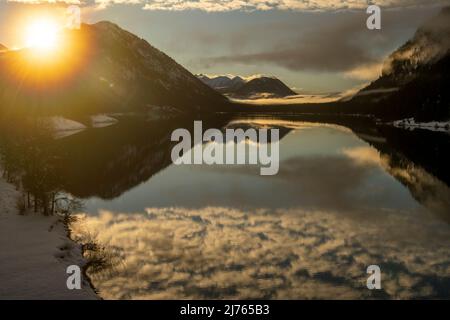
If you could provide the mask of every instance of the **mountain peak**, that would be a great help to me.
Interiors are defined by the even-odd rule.
[[[450,7],[446,7],[438,14],[422,25],[411,39],[389,56],[384,65],[383,72],[379,78],[360,91],[350,100],[358,109],[357,113],[367,109],[378,117],[395,120],[412,117],[419,121],[446,120],[450,119],[450,111],[448,107],[450,99],[448,88],[450,69]]]
[[[108,32],[121,32],[126,33],[132,35],[131,33],[123,29],[118,25],[110,21],[105,20],[92,24],[86,24],[83,26],[88,27],[93,27],[97,29],[98,30],[100,30]]]
[[[248,81],[241,87],[237,91],[233,93],[233,96],[237,98],[248,98],[257,99],[262,97],[273,98],[283,98],[289,96],[296,95],[296,93],[280,80],[276,77],[260,76],[261,77],[256,77]]]
[[[383,75],[389,75],[394,73],[403,75],[412,74],[419,67],[428,64],[436,62],[450,52],[450,7],[444,7],[440,13],[429,20],[417,30],[413,38],[389,56],[383,67]]]
[[[230,75],[209,76],[202,74],[196,76],[206,84],[220,92],[235,98],[246,99],[262,97],[272,98],[277,97],[284,97],[297,94],[293,91],[280,80],[273,76],[256,75],[245,77]]]
[[[110,21],[106,20],[103,20],[93,24],[95,26],[109,28],[117,28],[121,29],[118,25]]]

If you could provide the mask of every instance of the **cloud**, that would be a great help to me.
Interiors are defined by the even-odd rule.
[[[377,166],[382,164],[382,160],[379,153],[376,149],[366,146],[362,146],[364,147],[359,147],[347,148],[342,151],[344,155],[345,155],[354,161],[358,164],[363,165],[372,165]]]
[[[144,10],[163,11],[172,11],[199,10],[209,12],[250,11],[284,10],[303,11],[337,10],[354,9],[364,9],[368,6],[366,0],[353,0],[349,1],[335,0],[316,0],[312,1],[296,0],[198,0],[60,0],[6,0],[9,2],[17,2],[37,4],[40,3],[77,3],[89,4],[93,3],[100,8],[105,8],[114,4],[137,4],[142,5]],[[391,8],[401,8],[424,5],[430,5],[430,0],[378,0],[377,4],[384,7]],[[434,0],[432,4],[439,4],[446,3],[446,0]]]
[[[93,238],[101,245],[119,251],[123,261],[113,270],[88,274],[104,299],[243,299],[312,299],[316,298],[347,299],[378,297],[402,299],[426,297],[448,297],[446,285],[450,279],[449,242],[447,230],[437,229],[426,219],[417,220],[411,212],[367,211],[367,217],[376,216],[378,220],[368,219],[356,221],[331,211],[309,211],[298,208],[290,210],[275,210],[255,209],[248,211],[222,207],[208,207],[195,210],[184,208],[146,208],[146,214],[119,213],[104,211],[97,216],[83,216],[73,227],[73,236],[82,242]],[[373,292],[366,288],[366,267],[372,264],[379,264],[382,271],[382,292]]]
[[[261,48],[252,48],[250,53],[244,52],[234,52],[226,55],[196,59],[199,66],[206,68],[218,65],[232,65],[237,64],[250,66],[255,65],[268,64],[275,65],[293,71],[344,72],[348,72],[347,77],[358,78],[358,80],[365,79],[374,76],[379,63],[383,58],[386,51],[391,50],[387,46],[385,34],[374,36],[365,27],[366,16],[364,12],[356,12],[331,17],[327,14],[316,17],[316,26],[320,21],[320,28],[304,26],[296,34],[292,34],[292,30],[298,26],[289,23],[270,26],[273,30],[267,31],[267,38],[274,38],[272,42],[262,43]],[[245,30],[246,34],[250,35],[255,34],[254,30]],[[241,39],[243,34],[232,35]],[[247,42],[256,42],[252,38]],[[278,36],[272,34],[275,30]]]
[[[344,1],[338,0],[317,0],[313,1],[293,0],[267,0],[263,1],[259,0],[200,0],[196,1],[192,0],[149,0],[145,1],[144,10],[168,10],[172,11],[195,10],[201,10],[209,12],[223,12],[240,10],[247,11],[287,10],[302,11],[334,10],[357,9],[364,9],[368,6],[367,1],[363,0]],[[377,4],[384,7],[392,8],[416,6],[425,4],[429,5],[429,1],[421,0],[378,0]],[[444,3],[445,1],[438,0],[434,3]]]
[[[381,75],[383,67],[383,63],[379,63],[375,62],[374,63],[364,64],[355,68],[345,72],[345,77],[353,79],[362,80],[372,80],[377,78]]]
[[[269,22],[265,25],[252,25],[244,30],[229,33],[228,44],[239,41],[240,46],[225,53],[220,53],[215,56],[203,57],[193,60],[193,64],[198,66],[198,69],[206,69],[221,66],[236,66],[251,68],[263,65],[277,66],[290,71],[336,73],[341,73],[343,78],[361,81],[375,80],[381,73],[382,63],[388,54],[393,51],[405,41],[405,35],[414,30],[421,21],[435,13],[438,9],[431,6],[425,10],[421,9],[407,10],[388,10],[383,13],[383,27],[382,32],[374,32],[367,29],[365,23],[367,16],[365,11],[340,12],[339,14],[327,12],[318,14],[314,13],[303,13],[297,21],[275,22]],[[263,26],[264,32],[260,33]]]
[[[29,4],[70,4],[79,5],[84,3],[84,1],[82,0],[1,0],[4,2],[20,3]]]

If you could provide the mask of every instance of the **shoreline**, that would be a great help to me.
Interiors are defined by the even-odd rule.
[[[2,264],[0,276],[0,300],[26,299],[41,300],[92,300],[101,299],[85,274],[84,268],[87,262],[83,257],[81,246],[69,237],[70,227],[58,216],[46,216],[32,212],[21,215],[16,206],[16,200],[19,196],[19,191],[13,184],[6,182],[4,178],[0,176],[0,260]],[[82,270],[83,277],[80,291],[67,289],[66,282],[68,275],[65,271],[69,265],[78,265]]]
[[[84,257],[85,250],[84,245],[83,245],[72,239],[72,230],[70,226],[70,222],[66,220],[61,221],[63,222],[66,233],[67,239],[72,242],[79,247],[83,263],[81,267],[82,277],[84,281],[84,282],[88,284],[91,291],[95,293],[97,299],[102,300],[103,300],[98,291],[93,284],[90,278],[87,273],[87,270],[89,266],[89,261],[87,261]]]

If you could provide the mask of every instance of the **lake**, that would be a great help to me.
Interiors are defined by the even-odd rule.
[[[257,116],[241,115],[212,121],[208,126],[220,128],[278,128],[280,132],[280,162],[278,175],[261,177],[258,166],[238,165],[172,165],[170,157],[171,146],[170,135],[173,128],[194,125],[190,120],[179,123],[121,121],[115,126],[91,130],[59,140],[64,147],[61,175],[66,182],[65,190],[84,200],[84,208],[72,226],[72,237],[82,243],[95,244],[96,252],[90,252],[100,263],[87,272],[101,297],[108,299],[251,299],[375,298],[388,299],[429,298],[450,298],[450,190],[448,186],[447,149],[450,140],[448,134],[419,131],[410,132],[395,128],[366,125],[364,121],[327,121],[298,117]],[[379,265],[381,272],[381,290],[368,290],[367,283],[369,265]]]

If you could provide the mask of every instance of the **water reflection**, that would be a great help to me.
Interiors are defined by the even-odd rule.
[[[151,177],[168,166],[172,163],[170,155],[174,143],[170,141],[171,132],[177,128],[192,128],[193,120],[172,119],[149,122],[144,119],[131,118],[123,118],[118,124],[110,127],[85,131],[69,137],[55,141],[61,151],[57,156],[59,165],[58,172],[65,184],[65,190],[81,198],[97,197],[105,199],[112,199],[118,197],[128,190],[146,181]],[[223,127],[227,122],[227,116],[219,119],[203,119],[204,127]]]
[[[122,248],[125,253],[123,265],[112,274],[91,274],[93,282],[104,298],[265,298],[290,299],[303,298],[339,298],[384,297],[406,298],[419,297],[446,297],[449,283],[448,231],[430,223],[417,225],[417,219],[408,217],[407,212],[377,211],[366,211],[367,216],[377,215],[377,221],[355,220],[332,211],[278,210],[255,209],[250,211],[216,207],[195,210],[183,208],[146,208],[146,214],[120,214],[103,211],[100,215],[87,217],[81,221],[81,230],[93,232],[99,241],[109,246]],[[377,293],[365,289],[366,267],[374,263],[379,264],[383,271],[383,290]]]
[[[438,160],[419,156],[411,157],[409,142],[402,143],[402,133],[395,134],[387,128],[379,128],[362,122],[327,125],[290,118],[274,119],[257,117],[233,119],[229,127],[281,127],[280,173],[272,177],[261,177],[257,167],[243,166],[170,166],[170,130],[161,130],[149,137],[149,131],[138,128],[135,135],[123,137],[108,146],[103,145],[102,140],[86,136],[67,142],[71,147],[64,163],[67,191],[87,198],[87,211],[74,227],[74,237],[83,242],[94,240],[105,246],[118,250],[124,261],[114,271],[90,273],[94,284],[104,298],[369,298],[450,298],[450,228],[448,223],[450,191],[445,178],[446,169],[436,167],[431,174],[426,168]],[[367,265],[379,264],[383,273],[382,291],[370,291],[365,287]],[[80,151],[77,139],[82,140],[94,154],[78,163]],[[428,136],[442,148],[448,146],[448,139]],[[93,161],[91,169],[81,173],[85,160]],[[422,143],[415,154],[437,145]],[[223,128],[229,120],[209,125]],[[81,186],[86,180],[90,184],[86,189]]]

